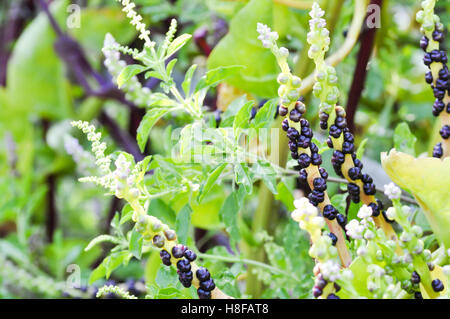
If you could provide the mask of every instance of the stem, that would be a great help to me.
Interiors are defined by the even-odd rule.
[[[230,257],[213,255],[201,253],[197,253],[198,257],[204,259],[216,260],[234,263],[242,263],[266,269],[272,271],[270,272],[278,273],[291,278],[299,282],[301,282],[301,280],[297,278],[294,274],[290,273],[275,267],[255,260],[247,259],[243,259],[235,257]]]
[[[361,36],[361,44],[357,60],[357,64],[355,69],[352,83],[348,98],[346,110],[347,116],[347,121],[348,127],[352,133],[355,131],[354,118],[358,105],[360,99],[363,91],[367,73],[367,66],[374,46],[375,40],[375,36],[377,28],[368,28]],[[381,7],[382,4],[382,0],[371,0],[371,4],[377,5]]]

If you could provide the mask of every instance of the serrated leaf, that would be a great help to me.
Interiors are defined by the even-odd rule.
[[[275,114],[277,109],[277,100],[279,99],[272,99],[268,101],[258,110],[254,119],[251,123],[250,127],[254,128],[258,128],[267,127],[274,119]]]
[[[216,68],[209,70],[206,75],[202,77],[196,86],[195,91],[199,91],[204,88],[209,87],[213,87],[218,84],[225,79],[241,71],[244,67],[240,65],[231,65],[229,66],[220,66]]]
[[[241,130],[249,127],[249,123],[251,115],[251,110],[254,103],[253,101],[247,101],[241,108],[236,115],[233,122],[233,129],[235,137],[237,140],[239,137],[239,133]]]
[[[166,57],[167,58],[174,54],[176,52],[183,47],[192,36],[189,34],[184,34],[174,39],[169,46],[167,50]]]
[[[129,260],[132,256],[129,251],[118,251],[120,252],[115,252],[110,254],[109,256],[105,258],[104,262],[104,266],[106,271],[105,275],[107,279],[108,279],[113,271],[121,265],[123,264],[127,264]]]
[[[240,203],[239,203],[237,191],[235,191],[228,196],[219,212],[219,217],[220,215],[222,221],[226,227],[226,229],[230,236],[234,241],[238,241],[240,238],[240,234],[238,225],[237,221],[240,208]]]
[[[134,229],[133,229],[131,233],[129,244],[129,250],[133,256],[137,258],[137,259],[141,259],[142,254],[142,250],[143,238],[141,234]]]
[[[208,177],[205,182],[201,189],[198,199],[200,203],[203,199],[205,197],[215,184],[217,180],[227,165],[227,163],[223,163],[216,167]]]
[[[177,235],[178,241],[182,244],[186,245],[189,231],[192,210],[188,203],[186,204],[177,215],[176,222],[176,227],[175,227]]]
[[[253,189],[253,184],[252,180],[250,176],[248,166],[245,164],[239,163],[234,166],[235,175],[235,179],[237,184],[242,184],[245,190],[248,194],[251,194]]]
[[[138,64],[132,64],[134,65],[129,65],[124,68],[119,75],[117,79],[117,84],[120,89],[125,83],[126,83],[134,76],[148,69],[149,68]]]
[[[148,111],[145,115],[140,124],[137,130],[137,141],[141,152],[144,152],[145,146],[147,142],[150,132],[152,128],[160,118],[170,111],[169,109],[153,108]]]

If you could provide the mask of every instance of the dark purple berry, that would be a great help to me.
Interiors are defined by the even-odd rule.
[[[419,284],[421,279],[419,274],[415,271],[413,271],[411,275],[411,282],[414,284]]]
[[[283,120],[281,125],[283,130],[286,131],[289,129],[289,124],[288,119],[285,119]]]
[[[282,106],[280,106],[278,110],[279,110],[280,117],[281,116],[286,116],[288,112],[288,109],[286,107]]]
[[[433,157],[437,158],[441,158],[443,155],[442,143],[441,142],[437,143],[434,147],[433,152]]]
[[[345,118],[341,116],[337,116],[335,120],[335,124],[338,128],[343,129],[347,126],[346,120]]]
[[[433,83],[433,79],[432,72],[430,71],[426,73],[425,76],[425,80],[428,84],[432,84]]]
[[[328,174],[325,168],[320,167],[319,170],[319,172],[322,178],[324,178],[326,180],[328,178]]]
[[[423,36],[420,41],[420,46],[425,52],[426,50],[426,49],[428,45],[429,41],[427,37],[425,36]]]
[[[191,270],[191,266],[189,261],[185,259],[184,259],[177,261],[177,268],[182,272],[189,272]]]
[[[441,280],[437,279],[434,279],[431,283],[432,287],[435,292],[439,292],[444,290],[444,285]]]
[[[198,290],[197,288],[197,293],[199,297],[199,299],[211,299],[211,292],[203,290],[204,289],[199,288]]]
[[[296,140],[299,136],[300,135],[298,131],[295,128],[291,127],[289,129],[288,127],[287,133],[287,137],[291,140]]]
[[[323,290],[318,287],[315,286],[314,285],[313,290],[312,292],[314,297],[317,298],[321,296],[323,292]]]
[[[322,164],[322,158],[320,154],[316,153],[312,153],[311,157],[311,161],[313,165],[318,166]]]
[[[305,169],[301,169],[299,172],[299,178],[302,182],[307,183],[307,173]]]
[[[209,271],[205,268],[203,267],[199,267],[196,272],[196,276],[197,278],[200,282],[209,280],[210,279],[210,275]]]
[[[371,183],[367,183],[363,185],[364,193],[367,195],[375,195],[376,191],[376,189],[375,184]]]
[[[372,216],[377,217],[375,216],[379,216],[380,212],[379,208],[377,204],[372,202],[371,204],[370,202],[368,206],[372,209]]]
[[[197,257],[197,256],[192,250],[188,249],[184,252],[184,256],[188,261],[193,262]]]
[[[297,142],[298,146],[305,149],[309,147],[311,142],[311,139],[302,135],[301,135],[298,140]]]
[[[307,168],[310,164],[311,163],[311,159],[307,154],[303,153],[301,154],[300,154],[298,159],[297,161],[301,168]]]
[[[172,253],[173,257],[178,259],[183,257],[185,250],[186,252],[186,247],[184,245],[178,244],[172,248]]]
[[[319,150],[316,144],[314,143],[310,143],[310,147],[311,153],[318,153]]]
[[[355,144],[344,141],[342,145],[342,149],[343,153],[348,154],[350,154],[354,152],[354,145]]]
[[[322,178],[318,177],[313,180],[313,185],[314,189],[318,190],[319,191],[325,191],[327,188],[326,180]]]
[[[337,211],[335,207],[330,204],[327,204],[323,209],[323,213],[322,211],[323,217],[324,217],[330,220],[331,220],[335,219],[338,212]]]
[[[294,121],[295,122],[299,122],[302,115],[297,109],[294,109],[290,111],[289,116],[290,120]]]
[[[339,225],[343,228],[344,228],[347,223],[347,217],[342,214],[338,213],[336,216],[336,219]]]
[[[341,298],[336,295],[332,293],[328,295],[327,298],[328,299],[339,299]]]
[[[358,185],[354,183],[349,183],[348,185],[347,183],[347,188],[350,195],[355,196],[359,196],[360,192],[360,189]]]
[[[373,180],[370,175],[366,174],[362,174],[361,181],[362,179],[363,183],[372,183],[373,181]]]
[[[335,125],[331,125],[329,131],[329,133],[332,137],[337,138],[339,137],[342,132],[342,130]]]
[[[444,139],[448,139],[450,136],[450,127],[449,125],[445,125],[441,128],[440,133],[441,137]]]
[[[338,239],[335,234],[330,232],[328,235],[331,239],[332,241],[332,245],[335,246],[337,242]]]
[[[353,180],[356,180],[361,178],[361,169],[357,167],[353,167],[349,169],[348,172],[349,177]]]
[[[213,280],[212,279],[208,279],[210,280],[202,281],[200,283],[200,288],[206,291],[211,291],[215,289],[215,284]]]

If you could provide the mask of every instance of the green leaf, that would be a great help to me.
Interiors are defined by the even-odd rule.
[[[115,252],[111,253],[108,257],[106,257],[104,261],[104,265],[106,272],[106,278],[108,279],[113,271],[121,265],[123,264],[127,264],[130,259],[132,256],[129,251],[118,251],[120,252]]]
[[[142,250],[143,238],[141,234],[134,229],[133,229],[131,233],[129,244],[129,250],[133,256],[137,258],[137,259],[141,259],[142,254]]]
[[[177,61],[177,59],[172,59],[167,65],[166,69],[166,73],[168,77],[171,77],[172,71]]]
[[[260,161],[259,160],[253,165],[252,170],[255,173],[255,177],[261,178],[264,182],[267,187],[274,195],[278,194],[276,179],[277,175],[274,168],[269,164],[271,163]]]
[[[92,284],[99,279],[104,278],[106,274],[106,269],[103,261],[98,267],[91,272],[89,279],[89,284]]]
[[[271,99],[264,104],[263,107],[258,110],[254,119],[251,123],[250,127],[255,128],[259,128],[266,127],[274,120],[275,114],[277,109],[278,99]]]
[[[196,69],[197,69],[197,65],[195,64],[193,64],[188,70],[186,73],[185,78],[182,84],[182,87],[186,97],[189,97],[190,95],[190,90],[191,86],[192,78]]]
[[[273,27],[274,4],[272,0],[252,0],[231,20],[229,32],[218,44],[214,49],[208,59],[208,68],[213,69],[220,66],[235,65],[242,65],[246,67],[243,71],[228,78],[226,82],[241,89],[255,94],[262,97],[272,97],[277,95],[277,89],[278,85],[276,80],[279,70],[275,57],[270,50],[263,47],[256,31],[257,23],[260,22]]]
[[[249,123],[251,115],[251,110],[254,103],[253,101],[247,101],[241,108],[236,115],[233,122],[233,129],[235,137],[237,140],[239,137],[239,133],[241,130],[249,127]]]
[[[238,225],[238,216],[240,209],[242,205],[243,198],[245,197],[245,193],[241,187],[239,189],[231,193],[226,199],[224,203],[219,212],[219,217],[220,215],[222,221],[226,227],[227,232],[229,233],[231,239],[236,242],[240,239],[240,233]]]
[[[104,235],[100,235],[91,240],[84,250],[87,251],[88,251],[98,244],[105,242],[118,243],[118,239],[115,237],[110,235],[102,234]]]
[[[245,164],[239,163],[234,166],[235,175],[235,179],[237,184],[242,184],[245,190],[248,194],[251,194],[253,189],[253,183],[251,178],[249,174],[249,170],[247,165]]]
[[[207,72],[205,76],[203,76],[197,84],[195,91],[199,91],[204,88],[209,87],[213,87],[218,84],[225,79],[241,71],[244,66],[240,65],[230,65],[226,66],[220,66],[216,68],[212,69]]]
[[[120,89],[125,83],[126,83],[134,76],[148,69],[148,67],[137,64],[133,64],[125,67],[121,72],[117,79],[117,84]]]
[[[167,50],[166,57],[167,58],[174,54],[176,52],[183,47],[192,36],[189,34],[184,34],[174,39],[169,46]]]
[[[141,152],[143,152],[148,139],[148,137],[152,128],[160,118],[170,111],[169,109],[153,108],[146,113],[139,126],[137,130],[137,141]]]
[[[292,192],[283,181],[280,181],[277,186],[277,194],[275,197],[275,199],[279,200],[286,206],[287,210],[291,212],[295,209],[294,204],[293,206],[294,198]]]
[[[188,203],[181,210],[178,214],[176,220],[176,227],[175,227],[178,239],[178,241],[182,244],[186,245],[190,224],[192,210]]]
[[[361,143],[359,144],[356,154],[357,158],[361,160],[364,153],[366,144],[368,140],[368,138],[364,138],[366,139],[363,139]]]
[[[227,165],[227,163],[222,163],[214,169],[212,173],[208,175],[208,177],[205,182],[202,186],[199,195],[198,200],[200,203],[203,199],[205,197],[215,184],[217,180]]]
[[[411,132],[407,123],[403,122],[399,124],[395,127],[393,139],[394,137],[394,147],[397,151],[409,154],[415,157],[415,144],[417,139]]]

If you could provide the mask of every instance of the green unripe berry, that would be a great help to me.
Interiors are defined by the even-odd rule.
[[[301,84],[301,79],[299,77],[295,76],[293,76],[291,83],[294,88],[300,88]]]
[[[284,97],[286,94],[288,89],[286,85],[281,85],[278,89],[278,94],[280,97]]]
[[[289,75],[285,73],[280,73],[277,78],[277,82],[281,85],[284,85],[288,83],[289,79]]]

